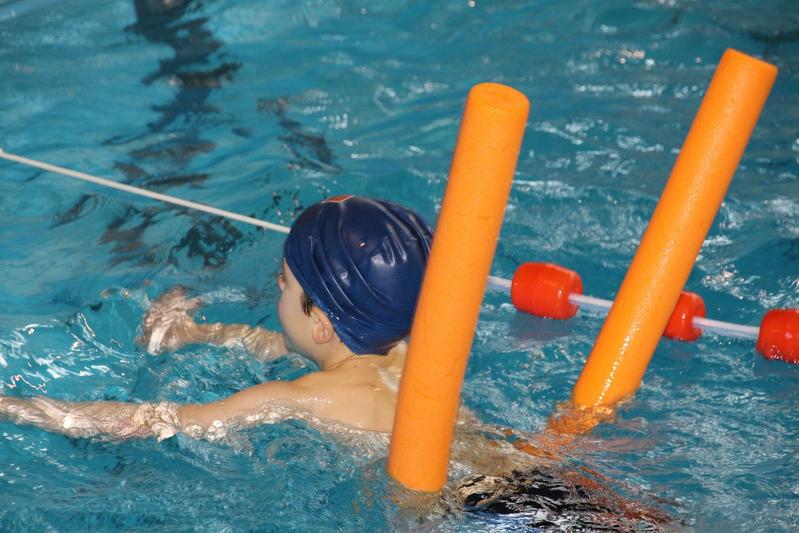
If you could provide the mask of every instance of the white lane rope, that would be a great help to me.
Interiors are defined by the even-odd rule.
[[[288,234],[290,227],[280,225],[199,203],[125,184],[58,166],[9,153],[0,148],[0,158],[70,177],[140,196],[200,211],[278,232]]]

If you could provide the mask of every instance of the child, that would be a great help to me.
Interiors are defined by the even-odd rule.
[[[282,293],[277,307],[283,334],[243,325],[197,324],[187,314],[198,306],[198,300],[187,299],[180,288],[168,292],[146,313],[139,342],[153,354],[198,342],[228,345],[239,342],[260,359],[271,359],[295,350],[317,363],[321,369],[292,381],[267,382],[245,389],[223,400],[204,404],[178,405],[170,402],[146,403],[99,402],[69,403],[42,397],[27,399],[0,396],[0,417],[77,437],[103,437],[115,439],[155,436],[159,441],[180,432],[196,437],[215,437],[231,425],[252,425],[270,419],[263,415],[274,405],[289,405],[316,418],[336,422],[351,428],[379,432],[391,432],[399,377],[404,363],[405,347],[403,339],[409,332],[433,233],[419,215],[394,203],[349,195],[327,199],[306,209],[294,223],[285,243],[279,286]]]
[[[180,288],[169,291],[146,312],[139,341],[151,354],[174,350],[191,343],[240,344],[265,361],[295,350],[316,362],[321,368],[294,381],[263,382],[217,402],[202,404],[94,402],[72,403],[42,397],[27,399],[0,396],[0,417],[77,437],[102,437],[115,439],[155,436],[159,441],[180,432],[213,440],[226,434],[228,428],[247,426],[305,413],[314,419],[337,423],[346,428],[388,434],[392,429],[398,385],[406,350],[403,339],[409,332],[432,237],[430,228],[417,214],[394,203],[353,196],[341,196],[322,201],[306,209],[295,222],[286,241],[279,284],[282,293],[277,307],[283,334],[243,325],[197,324],[188,316],[200,302],[187,298]],[[442,515],[456,508],[489,515],[520,515],[530,527],[619,528],[657,527],[670,519],[658,511],[626,502],[585,475],[560,469],[555,462],[543,460],[527,443],[508,431],[503,436],[516,438],[515,445],[462,409],[451,454],[458,478],[470,473],[442,497]]]

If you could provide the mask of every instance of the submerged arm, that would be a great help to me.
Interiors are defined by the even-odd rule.
[[[204,324],[193,323],[195,327],[193,333],[196,343],[204,343],[225,346],[229,346],[240,343],[249,352],[259,360],[264,361],[270,360],[288,353],[281,333],[243,324],[224,324],[220,323]]]
[[[145,315],[142,324],[142,334],[136,341],[150,353],[155,354],[176,350],[188,344],[211,344],[225,346],[240,344],[259,360],[269,360],[288,353],[281,333],[241,324],[197,324],[189,314],[199,307],[200,301],[196,298],[187,298],[182,288],[178,287],[170,290],[153,303]]]
[[[108,401],[88,402],[67,402],[44,397],[17,398],[0,395],[0,420],[9,420],[18,424],[35,426],[50,431],[78,438],[96,437],[117,440],[136,438],[156,437],[160,441],[181,432],[196,438],[206,437],[211,441],[232,424],[242,426],[274,421],[280,418],[264,416],[271,404],[288,404],[313,412],[320,395],[304,386],[303,378],[289,382],[268,382],[246,389],[223,400],[204,404],[181,405],[169,402],[147,403],[129,403]]]
[[[44,397],[26,398],[15,398],[0,396],[0,420],[7,419],[17,424],[30,425],[76,438],[91,437],[104,437],[114,439],[121,439],[155,436],[159,441],[172,436],[180,430],[176,404],[166,402],[137,404],[107,401],[101,402],[66,402]]]

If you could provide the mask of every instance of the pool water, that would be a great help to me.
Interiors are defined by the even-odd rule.
[[[393,199],[435,221],[466,93],[475,82],[494,81],[511,85],[530,97],[531,113],[492,273],[508,279],[521,261],[553,261],[580,272],[587,294],[612,299],[641,236],[718,60],[729,46],[778,65],[779,77],[686,287],[704,296],[708,317],[756,326],[767,309],[799,306],[799,5],[791,1],[446,2],[177,2],[0,2],[0,147],[11,152],[284,224],[311,202],[345,192]],[[4,395],[48,395],[67,400],[207,402],[268,379],[292,379],[314,369],[297,355],[264,365],[235,350],[194,346],[160,358],[145,355],[133,344],[146,302],[177,283],[192,287],[210,299],[202,318],[277,327],[275,274],[281,255],[283,236],[0,161],[0,382]],[[392,499],[382,454],[364,453],[300,420],[253,428],[226,444],[177,438],[109,443],[73,439],[0,421],[0,531],[58,530],[359,531],[409,528],[407,518]],[[579,440],[566,463],[591,468],[635,499],[662,499],[677,529],[791,531],[799,527],[799,367],[760,358],[751,342],[708,335],[691,344],[661,341],[636,398],[610,423]],[[590,313],[560,323],[517,314],[502,294],[488,293],[483,306],[463,391],[464,403],[487,422],[535,435],[569,393],[602,322]],[[429,517],[419,528],[454,531],[517,530],[525,520],[454,514]]]

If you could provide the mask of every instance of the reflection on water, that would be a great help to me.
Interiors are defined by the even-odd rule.
[[[203,128],[212,122],[206,117],[218,114],[220,110],[208,102],[211,95],[233,81],[242,64],[238,61],[230,60],[223,43],[205,26],[209,19],[198,15],[204,4],[200,1],[136,0],[135,4],[136,22],[128,27],[127,31],[150,42],[165,45],[172,49],[172,57],[159,60],[158,68],[140,80],[146,88],[160,81],[176,88],[171,101],[150,107],[159,117],[146,124],[146,132],[113,136],[105,141],[105,145],[136,145],[128,151],[128,160],[114,162],[114,167],[126,177],[125,182],[160,192],[184,186],[199,187],[209,179],[209,174],[189,171],[195,157],[214,152],[215,142],[204,137]],[[200,261],[204,268],[216,269],[224,266],[228,255],[235,247],[254,239],[255,232],[242,230],[220,217],[211,217],[168,205],[157,205],[145,208],[128,206],[123,214],[114,218],[100,237],[99,243],[110,245],[109,267],[124,263],[144,265],[157,263],[162,245],[146,240],[147,231],[163,213],[177,211],[193,220],[193,225],[168,252],[167,260],[174,265],[182,254]],[[337,173],[340,169],[326,140],[322,135],[306,132],[300,122],[288,117],[289,96],[270,99],[262,98],[257,105],[257,111],[274,114],[283,133],[278,137],[291,154],[287,165],[289,169]],[[84,194],[68,209],[57,214],[53,226],[68,224],[92,209],[96,203],[95,195]],[[294,205],[292,211],[302,210],[303,205],[296,200],[297,192],[273,193],[273,209],[285,198]],[[235,134],[246,137],[248,133],[245,128],[232,127]]]

